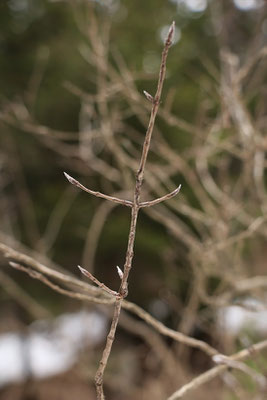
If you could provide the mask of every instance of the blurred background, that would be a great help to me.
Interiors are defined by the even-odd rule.
[[[89,195],[70,185],[63,175],[64,170],[90,189],[127,199],[132,198],[135,177],[151,106],[142,92],[155,93],[162,48],[171,22],[176,22],[174,42],[168,57],[166,78],[145,175],[143,201],[160,197],[182,184],[181,192],[174,199],[142,210],[139,217],[133,266],[130,277],[128,299],[142,307],[167,326],[204,341],[227,355],[267,337],[266,287],[267,227],[266,171],[267,39],[267,11],[265,0],[149,0],[143,1],[115,0],[93,1],[3,0],[0,4],[0,243],[0,400],[72,399],[79,395],[79,400],[95,398],[93,379],[104,345],[112,307],[96,305],[68,297],[25,273],[11,268],[5,246],[28,255],[47,266],[84,280],[77,268],[78,264],[92,272],[101,281],[114,290],[119,286],[116,264],[123,268],[130,220],[129,209]],[[123,312],[105,379],[106,391],[109,399],[164,399],[195,376],[214,365],[206,354],[161,336],[140,319]],[[253,377],[231,371],[198,390],[198,399],[265,399],[266,394]],[[267,374],[267,360],[265,352],[247,363],[258,373]],[[184,398],[196,399],[194,393]]]

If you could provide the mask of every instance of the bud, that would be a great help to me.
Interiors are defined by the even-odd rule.
[[[143,90],[143,92],[145,95],[147,99],[148,100],[153,103],[154,99],[152,95],[150,95],[147,91]]]
[[[88,271],[80,266],[78,264],[77,266],[82,274],[83,274],[88,277],[89,275]]]
[[[76,185],[77,185],[77,181],[65,172],[64,173],[64,174],[67,179],[71,184]]]
[[[172,44],[175,31],[175,21],[173,21],[169,29],[166,41],[165,40],[165,45],[169,45]]]
[[[120,278],[121,280],[123,277],[123,273],[119,266],[115,267],[117,268],[117,271]]]

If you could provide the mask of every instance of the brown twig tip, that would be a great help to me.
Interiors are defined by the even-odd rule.
[[[140,204],[140,208],[153,206],[162,202],[170,199],[177,195],[180,192],[181,186],[182,188],[181,183],[175,190],[161,197],[154,200],[142,202]]]
[[[180,191],[182,187],[181,183],[175,190],[175,192],[174,190],[175,194],[178,194]]]
[[[148,100],[153,103],[154,101],[154,97],[147,92],[148,91],[143,90],[143,92],[147,99]]]
[[[9,265],[14,268],[17,269],[19,269],[20,265],[18,263],[11,261],[9,261]]]
[[[173,21],[169,29],[167,37],[165,43],[166,46],[171,44],[173,43],[173,39],[175,31],[175,21]]]
[[[90,275],[87,270],[78,265],[77,266],[82,274],[83,274],[88,277],[90,277]]]
[[[79,184],[78,183],[75,179],[65,172],[64,173],[64,174],[66,178],[71,184],[75,185]]]

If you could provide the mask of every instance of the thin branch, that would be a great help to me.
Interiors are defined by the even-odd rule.
[[[16,128],[20,128],[26,132],[41,136],[65,140],[73,140],[77,138],[77,132],[66,132],[53,129],[47,127],[39,124],[36,124],[30,121],[21,121],[21,118],[18,116],[16,120],[11,114],[1,112],[0,115],[0,120],[11,126]],[[12,110],[16,115],[16,106],[11,104]]]
[[[74,276],[68,275],[53,269],[46,266],[29,256],[23,253],[13,249],[5,244],[0,242],[0,251],[5,257],[9,259],[14,260],[18,263],[25,264],[31,268],[39,272],[70,286],[75,286],[81,289],[81,290],[85,290],[96,297],[105,295],[107,297],[103,291],[76,278]],[[110,302],[109,296],[107,299]]]
[[[198,389],[202,385],[208,382],[228,369],[228,365],[219,365],[209,370],[193,379],[192,381],[183,386],[169,397],[167,400],[175,400],[183,398],[183,396],[194,390]],[[227,359],[239,361],[246,359],[254,353],[260,352],[262,350],[267,348],[267,339],[256,344],[255,344],[249,348],[242,350]]]
[[[263,276],[256,276],[245,279],[235,282],[233,282],[234,288],[235,291],[240,292],[250,291],[254,290],[258,288],[262,288],[267,287],[267,276],[265,275],[261,275]]]
[[[60,196],[53,209],[51,213],[47,222],[45,230],[42,237],[40,241],[41,242],[42,250],[48,253],[54,244],[57,238],[63,223],[65,217],[68,211],[75,199],[78,193],[72,186],[68,186]]]
[[[210,251],[221,250],[222,250],[227,247],[235,244],[238,242],[248,238],[249,237],[256,231],[259,229],[262,224],[266,222],[267,216],[265,215],[266,216],[261,216],[257,218],[249,225],[247,229],[235,235],[229,237],[225,240],[218,243],[209,243],[209,248],[213,250]]]
[[[123,308],[133,313],[142,319],[160,333],[165,336],[169,337],[178,342],[191,347],[200,349],[208,355],[213,356],[219,352],[207,343],[201,340],[196,339],[188,336],[180,332],[167,327],[162,323],[156,319],[147,312],[137,305],[131,302],[124,300],[123,304]]]
[[[104,373],[109,357],[114,340],[121,310],[123,299],[120,297],[116,297],[116,299],[113,316],[111,326],[106,340],[106,344],[100,361],[98,369],[95,376],[95,382],[97,394],[97,400],[104,400],[105,398],[103,388],[103,383]]]
[[[120,294],[124,297],[128,294],[128,277],[132,266],[133,252],[135,238],[137,219],[139,211],[140,205],[141,188],[143,183],[144,176],[144,172],[148,154],[155,121],[159,106],[161,94],[166,72],[166,61],[169,49],[172,43],[175,26],[175,22],[173,22],[169,30],[168,34],[162,54],[162,57],[156,94],[154,97],[153,105],[151,111],[150,118],[145,138],[140,162],[136,177],[136,183],[134,193],[134,199],[132,208],[131,221],[128,244],[124,269],[124,274],[120,289]]]
[[[78,265],[78,267],[82,274],[84,275],[93,281],[95,284],[108,293],[113,296],[118,296],[118,294],[117,292],[112,290],[103,283],[101,282],[90,273],[90,272]]]
[[[166,61],[169,49],[172,43],[173,35],[174,35],[175,23],[173,22],[169,30],[162,54],[162,57],[156,94],[153,99],[151,112],[148,126],[145,137],[139,168],[136,175],[136,181],[134,193],[134,198],[131,213],[131,219],[126,256],[123,275],[119,291],[120,297],[117,297],[116,299],[113,317],[110,329],[100,363],[95,377],[95,381],[97,392],[97,400],[104,400],[103,379],[105,370],[114,340],[123,300],[128,294],[128,279],[130,271],[132,267],[132,263],[134,252],[134,247],[138,214],[140,209],[140,204],[141,188],[143,183],[145,167],[150,146],[151,139],[156,117],[158,111],[163,84],[166,72]]]
[[[19,270],[28,274],[28,275],[34,279],[37,279],[55,291],[66,296],[80,300],[84,301],[85,300],[93,303],[102,304],[110,304],[110,301],[107,299],[102,299],[84,294],[82,293],[72,292],[71,290],[67,290],[62,288],[45,277],[43,274],[33,270],[18,263],[17,263],[10,261],[9,264],[12,268]]]
[[[114,296],[110,297],[109,295],[95,287],[72,276],[64,274],[45,266],[32,258],[22,253],[17,251],[2,243],[0,243],[0,251],[6,257],[18,261],[10,265],[14,267],[14,264],[20,265],[20,269],[36,279],[38,279],[51,288],[60,293],[69,297],[75,298],[78,300],[83,300],[97,304],[103,304],[110,305],[114,304],[115,300]],[[210,356],[218,354],[217,350],[203,341],[191,337],[167,327],[153,317],[147,312],[137,305],[124,299],[122,306],[125,310],[129,311],[143,320],[157,331],[163,335],[169,337],[178,342],[191,347],[200,349],[201,350]],[[63,289],[43,276],[46,275],[58,281],[67,286],[74,286],[87,293],[87,294],[77,292],[77,290],[74,291]],[[21,263],[26,264],[29,268],[22,267]]]
[[[170,388],[170,384],[174,389],[177,385],[177,373],[179,374],[180,378],[184,380],[186,376],[185,371],[172,349],[164,339],[160,337],[158,333],[154,331],[142,321],[136,319],[125,312],[121,312],[119,323],[122,328],[130,332],[131,335],[135,335],[143,340],[151,350],[154,354],[154,355],[161,363],[157,372],[161,375],[158,375],[162,382],[166,388]]]
[[[180,191],[181,187],[181,183],[175,190],[161,197],[154,200],[142,202],[140,204],[140,208],[153,206],[162,202],[166,200],[168,200],[172,198],[177,195]]]
[[[119,198],[103,194],[103,193],[97,191],[93,191],[93,190],[87,188],[78,181],[65,172],[64,173],[64,174],[68,181],[75,186],[76,186],[84,191],[97,197],[103,198],[110,201],[121,204],[126,206],[131,207],[133,206],[133,202],[128,200],[119,199]]]
[[[0,284],[3,290],[11,296],[30,313],[32,317],[36,319],[43,318],[47,318],[51,317],[50,312],[44,307],[40,304],[36,302],[36,300],[29,295],[27,291],[23,289],[8,275],[1,270],[0,271]]]
[[[221,365],[226,365],[230,368],[237,369],[243,372],[248,375],[263,389],[266,385],[266,378],[261,374],[257,372],[253,369],[244,363],[240,361],[234,360],[226,356],[221,354],[216,354],[218,355],[213,356],[213,360],[216,364]]]

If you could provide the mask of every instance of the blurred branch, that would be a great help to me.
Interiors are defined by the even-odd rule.
[[[11,260],[16,260],[15,264],[23,268],[23,271],[29,274],[35,272],[37,272],[30,276],[40,280],[44,283],[49,286],[53,285],[53,289],[69,297],[75,298],[99,304],[114,304],[114,297],[112,297],[98,288],[88,284],[71,276],[52,269],[38,262],[32,258],[22,253],[17,251],[2,243],[0,243],[0,252],[7,258]],[[123,300],[122,307],[139,317],[163,335],[171,338],[186,345],[199,349],[211,356],[218,353],[213,347],[203,341],[188,336],[167,327],[153,317],[147,312],[137,305],[129,301]],[[66,290],[61,288],[57,285],[53,284],[48,278],[42,279],[43,276],[47,276],[60,282],[64,285],[73,288],[74,285],[76,289]],[[77,292],[77,288],[81,289],[81,293]],[[27,267],[23,266],[24,263]]]
[[[25,291],[12,279],[4,272],[0,269],[0,284],[5,292],[10,295],[30,313],[32,317],[37,319],[42,318],[47,318],[52,317],[50,313],[46,308],[41,305]]]
[[[167,400],[173,400],[180,399],[192,391],[196,390],[202,385],[208,382],[217,376],[221,374],[226,371],[230,367],[226,364],[214,367],[206,372],[201,374],[195,378],[190,382],[182,387],[170,396]],[[244,349],[228,358],[229,360],[238,361],[244,360],[249,357],[267,348],[267,340],[259,342],[248,348]]]

